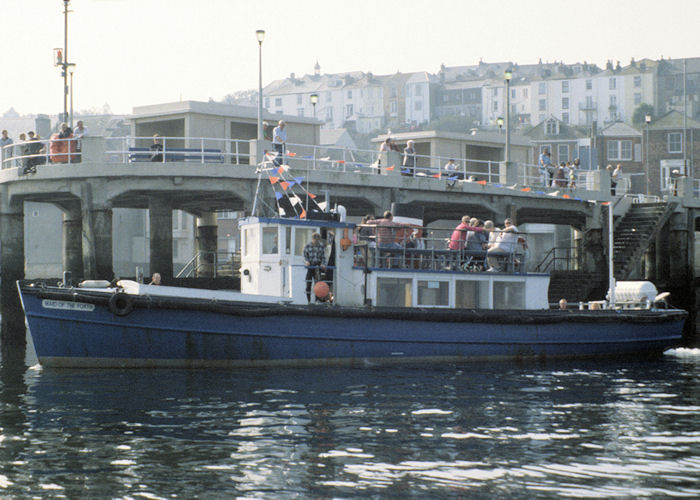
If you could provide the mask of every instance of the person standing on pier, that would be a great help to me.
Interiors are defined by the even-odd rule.
[[[152,153],[151,162],[163,162],[163,146],[159,140],[159,134],[153,134],[153,142],[150,146],[150,150]]]
[[[406,148],[404,149],[404,153],[402,175],[413,176],[416,162],[416,153],[414,147],[414,140],[408,140]]]
[[[4,162],[5,158],[13,156],[12,152],[12,148],[6,148],[4,147],[13,144],[13,140],[9,136],[7,130],[2,130],[2,134],[0,138],[0,162]]]
[[[550,184],[550,179],[551,157],[548,148],[544,148],[542,152],[539,157],[539,165],[540,175],[541,181],[543,186],[548,187]]]
[[[283,120],[278,121],[278,126],[273,129],[273,135],[272,142],[273,148],[278,154],[274,161],[275,165],[278,166],[282,164],[284,160],[284,156],[287,137],[286,124]]]

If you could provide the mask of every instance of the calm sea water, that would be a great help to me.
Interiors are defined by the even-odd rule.
[[[39,368],[31,354],[17,360],[5,352],[0,369],[0,497],[83,498],[354,498],[358,497],[459,498],[577,498],[700,497],[700,349],[679,349],[653,361],[484,364],[351,369],[199,370],[52,370]]]

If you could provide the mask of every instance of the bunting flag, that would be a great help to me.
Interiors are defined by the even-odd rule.
[[[487,183],[487,181],[485,180],[481,180],[476,182],[478,183],[476,184],[484,185],[484,187]]]
[[[610,205],[610,202],[601,202],[601,205]]]
[[[296,181],[292,180],[288,182],[288,186],[290,187],[293,187],[296,183]]]
[[[446,179],[449,181],[456,181],[458,178],[458,176],[451,176]]]
[[[273,174],[277,176],[280,175],[280,169],[279,167],[274,169],[270,172]]]
[[[281,187],[286,191],[289,186],[289,183],[285,181],[281,181],[280,184]]]
[[[312,199],[315,199],[316,197],[316,195],[312,193],[308,192],[307,191],[308,196]]]
[[[296,153],[289,151],[286,152],[287,156],[291,157],[295,157],[296,155]]]
[[[281,192],[275,191],[275,194],[276,200],[279,200],[285,195]]]
[[[401,173],[406,174],[410,174],[410,170],[408,169],[403,169],[402,168]]]
[[[302,211],[300,215],[299,216],[300,219],[302,219],[306,218],[306,210],[302,208]]]
[[[346,162],[343,160],[338,160],[337,163],[339,164],[343,164]]]
[[[297,184],[301,185],[304,179],[303,177],[297,177],[293,179]]]
[[[279,180],[279,177],[274,176],[270,176],[269,179],[272,185],[276,184]]]
[[[309,155],[305,155],[307,156],[302,156],[303,159],[313,159],[313,156]]]
[[[395,169],[395,165],[392,165],[388,167],[385,169],[388,171],[393,171]]]
[[[440,178],[440,174],[439,173],[437,174],[433,174],[431,177],[439,179]]]
[[[534,192],[537,194],[542,195],[547,194],[543,191],[538,191],[540,190]]]
[[[570,195],[566,194],[564,194],[563,193],[562,198],[569,199],[570,199]]]
[[[494,186],[500,188],[505,187],[501,184],[494,184]]]
[[[533,189],[530,187],[526,187],[521,189],[522,192],[529,192]]]

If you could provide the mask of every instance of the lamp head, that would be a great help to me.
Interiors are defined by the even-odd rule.
[[[256,30],[256,37],[258,41],[260,44],[264,41],[265,35],[265,31],[260,29],[258,30]]]
[[[510,81],[512,77],[512,71],[511,69],[507,69],[504,74],[504,77],[506,81]]]
[[[645,115],[645,123],[648,124],[652,121],[652,116],[650,114],[646,114],[648,115]]]
[[[500,129],[503,126],[504,122],[504,121],[503,117],[498,117],[497,119],[497,123]]]
[[[311,104],[315,106],[317,104],[319,96],[317,95],[319,94],[311,94],[310,96],[310,100]]]

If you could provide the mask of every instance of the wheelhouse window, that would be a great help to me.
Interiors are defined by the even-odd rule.
[[[377,290],[376,305],[390,307],[412,307],[412,279],[394,278],[377,278]]]
[[[311,241],[311,237],[315,229],[313,228],[296,228],[295,233],[294,254],[298,256],[303,256],[303,251],[305,246]]]
[[[244,230],[244,245],[243,254],[246,256],[254,256],[258,254],[259,245],[258,241],[258,237],[259,233],[257,227],[252,227]]]
[[[262,235],[263,237],[263,254],[278,254],[278,244],[277,227],[267,227],[263,229]]]
[[[422,280],[418,280],[417,285],[417,302],[419,306],[449,306],[449,283],[445,281]]]

